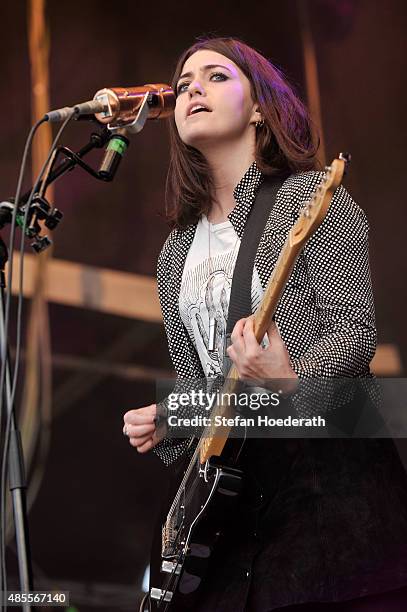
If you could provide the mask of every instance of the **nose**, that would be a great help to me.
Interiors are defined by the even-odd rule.
[[[190,98],[197,94],[200,95],[205,95],[205,92],[200,81],[196,79],[192,81],[191,82],[188,87],[188,93]]]

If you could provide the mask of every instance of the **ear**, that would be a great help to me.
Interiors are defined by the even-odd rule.
[[[252,114],[250,119],[250,123],[253,124],[255,124],[263,120],[263,119],[260,108],[259,108],[257,103],[255,103],[253,107]]]

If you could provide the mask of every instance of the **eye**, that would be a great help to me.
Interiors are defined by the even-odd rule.
[[[185,92],[189,85],[189,83],[187,82],[182,82],[178,84],[176,90],[177,95],[181,94],[181,93]]]
[[[224,74],[219,72],[215,72],[210,75],[210,80],[219,81],[224,81],[228,79],[228,77]]]
[[[210,74],[209,79],[211,81],[219,82],[223,81],[225,81],[229,78],[226,75],[220,72],[215,72]],[[177,85],[176,92],[178,96],[188,90],[187,89],[190,83],[186,81],[183,81]]]

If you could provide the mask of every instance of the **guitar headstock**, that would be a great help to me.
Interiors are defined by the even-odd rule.
[[[334,192],[341,183],[344,173],[347,160],[340,156],[338,159],[334,159],[330,166],[326,166],[322,180],[307,202],[305,202],[301,211],[299,218],[289,233],[291,245],[300,245],[307,240],[310,235],[313,234],[324,219],[326,215]]]

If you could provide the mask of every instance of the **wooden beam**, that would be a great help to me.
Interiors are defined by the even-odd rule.
[[[155,280],[153,277],[88,266],[64,260],[52,259],[48,261],[45,285],[45,297],[50,302],[71,306],[91,309],[109,314],[153,322],[161,323],[162,321]],[[379,376],[399,376],[403,371],[399,349],[395,344],[380,344],[372,363],[372,371]],[[24,260],[25,269],[24,280],[24,296],[30,299],[33,295],[35,284],[35,260],[43,255],[26,254]],[[19,274],[19,258],[14,256],[13,294],[16,294]]]
[[[403,370],[400,353],[396,344],[379,344],[375,355],[371,363],[371,370],[378,376],[385,376],[389,377],[394,376],[400,376]]]
[[[156,286],[156,281],[152,277],[93,267],[58,259],[50,259],[47,265],[47,271],[45,283],[45,294],[47,301],[70,306],[86,308],[119,316],[155,322],[162,322]],[[26,253],[24,259],[24,282],[23,291],[24,297],[29,298],[33,296],[35,284],[36,259],[41,256]],[[20,265],[19,258],[14,254],[12,292],[17,295]]]
[[[309,9],[307,0],[297,0],[297,6],[303,50],[303,55],[308,107],[312,118],[317,128],[320,141],[319,151],[317,155],[318,159],[323,167],[326,163],[326,158],[320,93],[318,68],[315,44],[309,17]]]

